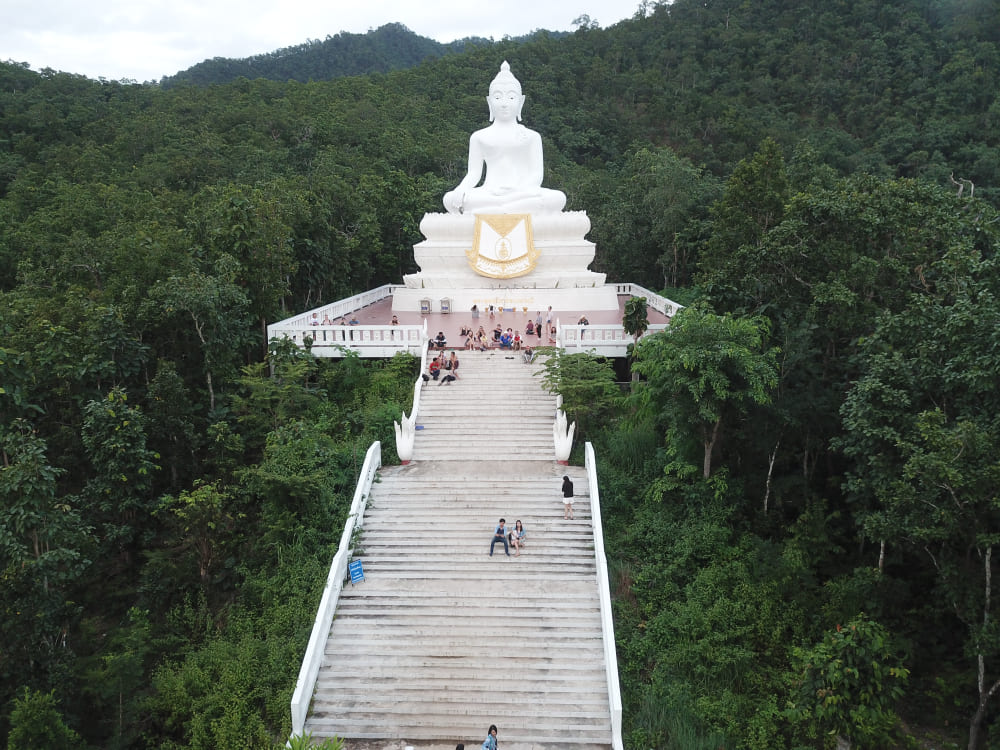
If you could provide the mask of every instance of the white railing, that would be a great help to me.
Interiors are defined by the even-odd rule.
[[[344,348],[353,350],[362,356],[391,358],[396,351],[407,351],[416,354],[427,339],[426,320],[418,325],[347,325],[325,326],[274,324],[268,327],[268,338],[289,338],[300,346],[304,346],[306,337],[312,340],[309,346],[315,357],[342,357]]]
[[[616,294],[620,296],[627,295],[644,298],[648,307],[668,317],[675,315],[683,306],[669,299],[650,291],[639,285],[632,283],[624,283],[620,284],[615,284]]]
[[[622,704],[620,690],[610,588],[603,537],[603,529],[597,480],[596,460],[592,444],[588,441],[585,445],[585,467],[590,495],[591,512],[597,570],[604,652],[612,729],[612,750],[623,750],[622,723]]]
[[[423,374],[427,372],[429,344],[430,343],[426,341],[422,349],[420,364],[420,372],[415,382],[412,406],[409,417],[414,420],[419,411],[420,400],[424,383]]]
[[[619,324],[573,325],[564,325],[557,321],[556,345],[570,353],[594,351],[596,354],[610,357],[626,355],[628,346],[634,342],[633,337]],[[651,335],[667,329],[669,324],[651,324],[643,335]]]
[[[376,474],[381,465],[381,446],[377,440],[368,449],[355,492],[351,507],[337,551],[333,559],[291,702],[292,736],[302,736],[308,711],[339,597],[346,577],[354,532],[362,527],[365,506]]]
[[[339,325],[342,317],[344,323],[348,323],[347,316],[360,309],[393,295],[396,289],[401,288],[401,285],[384,285],[350,297],[342,299],[291,317],[269,326],[269,338],[271,338],[270,329],[287,327],[309,329],[314,312],[320,322],[327,317],[335,324]]]
[[[397,351],[407,351],[416,354],[427,337],[426,320],[418,325],[380,325],[362,324],[350,325],[349,321],[356,311],[393,295],[400,285],[385,285],[305,312],[267,326],[268,341],[275,337],[292,339],[298,346],[304,346],[307,336],[311,341],[313,355],[321,357],[343,357],[343,348],[352,349],[362,356],[391,358]]]

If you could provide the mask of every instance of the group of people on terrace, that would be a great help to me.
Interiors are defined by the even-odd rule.
[[[331,319],[328,313],[325,313],[321,322],[317,312],[313,312],[309,322],[310,326],[330,326],[337,325],[337,322]],[[352,313],[349,319],[346,314],[340,318],[339,325],[358,325],[361,323],[357,318],[356,314]]]
[[[474,329],[474,324],[461,326],[459,335],[466,350],[486,351],[490,349],[500,349],[514,351],[520,351],[531,348],[529,337],[537,337],[537,346],[541,344],[543,333],[547,333],[549,342],[553,342],[554,327],[552,323],[552,309],[550,306],[547,317],[539,310],[534,320],[528,319],[523,330],[509,326],[505,329],[501,323],[497,322],[490,332],[482,324]],[[430,345],[439,348],[444,348],[446,339],[441,331]],[[473,305],[472,310],[474,320],[478,318],[478,305]],[[490,306],[490,318],[494,318],[493,307]]]

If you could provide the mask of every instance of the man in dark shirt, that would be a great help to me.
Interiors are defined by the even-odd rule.
[[[505,527],[505,518],[500,518],[498,526],[495,529],[491,543],[489,555],[492,556],[493,554],[494,545],[498,542],[502,542],[504,546],[506,555],[510,557]]]

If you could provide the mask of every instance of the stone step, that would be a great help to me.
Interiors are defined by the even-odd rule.
[[[516,586],[521,580],[530,583],[552,580],[552,576],[548,574],[541,576],[526,572],[523,566],[514,565],[525,558],[526,552],[520,557],[515,557],[513,553],[507,558],[502,551],[494,554],[493,558],[489,558],[485,551],[483,557],[493,561],[495,567],[463,573],[465,581],[479,585],[488,585],[492,581],[499,587]],[[372,562],[363,566],[366,576],[386,575],[395,577],[401,582],[408,579],[420,579],[422,575],[427,578],[447,579],[455,575],[454,571],[446,570],[422,572],[419,568],[407,569]],[[568,565],[566,571],[561,574],[568,585],[582,580],[589,583],[594,579],[594,572],[579,572],[579,566]]]
[[[556,623],[568,633],[577,630],[585,630],[599,623],[600,611],[563,606],[557,610],[558,614],[547,618],[527,610],[519,612],[505,606],[502,611],[492,615],[482,611],[462,614],[453,608],[424,608],[408,607],[405,615],[395,618],[386,612],[384,608],[359,606],[339,612],[337,616],[343,620],[343,626],[369,618],[376,618],[380,620],[372,635],[380,633],[384,630],[401,626],[411,628],[413,635],[426,631],[429,637],[436,638],[446,632],[451,635],[463,634],[462,628],[481,627],[483,633],[503,634],[506,629],[514,630],[519,627],[529,627],[540,623],[546,625]]]
[[[452,446],[461,447],[468,454],[466,460],[478,461],[483,459],[483,448],[476,448],[470,445],[470,441],[480,440],[488,442],[489,456],[495,460],[501,460],[509,456],[517,456],[523,460],[537,460],[538,453],[543,451],[549,454],[546,460],[553,461],[554,441],[551,427],[512,431],[508,434],[495,434],[485,437],[481,437],[444,430],[438,432],[428,431],[418,431],[415,440],[415,448],[434,446]],[[453,460],[450,456],[438,460]]]
[[[442,477],[442,481],[449,481],[479,478],[500,479],[509,478],[512,483],[544,481],[556,478],[561,479],[563,475],[569,475],[574,482],[579,481],[580,485],[577,489],[581,492],[586,492],[586,474],[581,467],[553,464],[546,471],[534,465],[529,467],[520,465],[516,458],[502,464],[486,461],[481,465],[475,467],[475,471],[465,471],[460,467],[448,467],[451,474]],[[430,464],[418,465],[412,464],[404,466],[389,466],[381,468],[378,480],[372,489],[376,489],[383,483],[395,480],[408,483],[412,481],[413,475],[434,474],[437,468]],[[531,468],[531,473],[522,473],[525,468]],[[484,427],[482,432],[488,432],[488,427]]]
[[[445,653],[450,657],[465,657],[471,654],[479,655],[478,644],[471,638],[426,639],[410,638],[395,640],[387,636],[379,637],[373,635],[363,640],[353,639],[341,646],[329,644],[324,653],[332,660],[360,659],[391,646],[394,655],[417,656],[414,652],[440,654]],[[600,638],[584,639],[576,638],[572,639],[566,638],[557,643],[546,640],[540,643],[526,643],[509,637],[493,646],[493,651],[513,660],[512,665],[529,660],[537,662],[554,655],[599,663],[603,653]],[[604,670],[598,670],[602,678]]]
[[[400,745],[411,745],[416,749],[429,745],[435,750],[452,750],[457,741],[467,740],[464,744],[473,749],[482,742],[486,727],[494,722],[487,710],[476,719],[458,724],[448,712],[439,717],[428,717],[427,722],[409,723],[403,728],[388,728],[381,724],[363,725],[343,723],[324,717],[321,721],[306,724],[317,740],[335,735],[357,740],[398,740]],[[608,750],[610,743],[610,730],[605,731],[577,728],[573,721],[554,722],[541,725],[515,715],[505,727],[499,741],[504,750]]]
[[[529,389],[535,384],[529,383],[500,390],[495,390],[488,385],[488,381],[484,380],[481,384],[471,378],[465,377],[452,381],[426,381],[421,390],[420,406],[446,406],[459,400],[473,399],[491,402],[498,406],[508,406],[511,410],[523,407],[531,409],[535,408],[555,411],[556,399],[549,394],[533,392]]]
[[[432,633],[426,637],[417,637],[418,629],[416,619],[411,619],[401,624],[410,623],[413,632],[407,633],[389,629],[367,633],[357,633],[343,642],[331,640],[326,643],[325,654],[357,655],[385,649],[387,643],[393,643],[393,653],[411,655],[434,653],[464,654],[470,650],[479,655],[478,642],[467,633],[449,631],[446,635]],[[497,642],[490,647],[492,651],[513,658],[545,658],[551,653],[569,652],[579,660],[600,659],[602,655],[602,640],[594,634],[589,638],[580,636],[585,634],[568,632],[557,636],[547,633],[532,640],[525,640],[522,632],[512,634],[502,630],[497,635]],[[406,635],[406,639],[398,640],[398,635]]]
[[[486,406],[480,401],[473,401],[466,405],[462,404],[450,405],[448,410],[440,410],[423,405],[417,419],[416,425],[421,428],[416,431],[419,439],[420,433],[431,434],[455,433],[474,438],[482,442],[477,446],[480,451],[488,450],[490,439],[513,436],[523,430],[536,432],[551,437],[554,420],[554,410],[547,409],[543,412],[533,413],[517,412],[491,419],[487,428],[481,421],[483,414],[491,409],[500,408]]]
[[[552,704],[570,703],[590,711],[607,709],[600,695],[592,693],[582,693],[572,684],[533,681],[511,676],[509,680],[501,676],[495,679],[484,680],[481,675],[467,680],[449,680],[443,677],[430,677],[413,684],[403,682],[387,676],[386,681],[397,699],[406,700],[410,699],[437,701],[436,692],[442,690],[450,690],[468,697],[470,705],[489,700],[502,700],[509,682],[518,684],[520,696],[529,696],[537,702],[547,701]],[[347,702],[372,702],[370,692],[363,688],[352,693],[346,688],[342,689],[339,696]],[[332,680],[322,685],[323,690],[338,688]]]
[[[513,725],[523,722],[529,726],[538,720],[571,724],[582,733],[589,733],[592,739],[596,739],[609,723],[609,711],[589,710],[585,707],[575,709],[569,704],[541,704],[533,711],[523,711],[519,705],[492,705],[494,700],[466,703],[464,699],[457,705],[443,706],[441,701],[431,698],[426,701],[411,703],[407,701],[397,703],[394,712],[394,718],[405,723],[408,732],[417,727],[437,728],[448,727],[474,732],[482,720],[484,708],[492,712],[490,722],[503,723],[507,729],[505,736],[517,736]],[[327,719],[331,729],[353,728],[357,731],[371,731],[367,728],[385,720],[385,715],[376,708],[363,704],[350,704],[350,718],[339,717],[332,713],[326,714],[314,713],[314,722]]]
[[[483,704],[462,705],[444,708],[437,702],[429,701],[425,703],[397,703],[394,709],[395,718],[406,720],[408,726],[440,727],[465,717],[474,718],[478,724],[483,710]],[[609,718],[609,711],[572,710],[569,706],[560,711],[549,706],[545,712],[531,712],[526,716],[519,706],[512,705],[506,708],[501,706],[495,709],[493,722],[503,720],[514,721],[521,717],[542,717],[546,719],[572,721],[580,731],[600,732]],[[370,725],[384,719],[384,713],[376,709],[364,710],[365,706],[351,706],[350,720],[330,716],[331,723],[346,725],[350,723],[356,726]]]
[[[371,599],[375,601],[394,603],[401,607],[413,601],[429,601],[444,602],[451,606],[479,606],[483,603],[493,603],[497,594],[492,590],[465,586],[457,582],[438,582],[430,581],[408,585],[405,590],[397,587],[390,581],[367,580],[356,585],[349,585],[343,590],[342,597],[349,601]],[[551,601],[569,602],[574,601],[595,607],[588,586],[562,586],[559,579],[554,579],[550,585],[526,587],[517,591],[517,601],[525,606],[541,608]]]
[[[578,697],[587,693],[572,682],[522,680],[511,673],[509,677],[496,668],[496,674],[480,673],[475,678],[492,689],[479,693],[449,687],[457,683],[468,682],[469,678],[448,678],[402,686],[387,683],[387,690],[394,696],[393,718],[400,719],[402,714],[417,714],[406,717],[406,726],[421,726],[422,722],[440,713],[445,722],[442,726],[450,726],[461,721],[462,717],[474,717],[478,723],[485,707],[492,717],[491,722],[500,725],[504,718],[508,726],[520,717],[538,717],[557,722],[571,718],[580,719],[580,728],[601,729],[608,733],[609,708],[591,702],[577,702]],[[376,702],[370,699],[359,705],[349,700],[342,701],[346,710],[340,717],[327,706],[317,705],[310,718],[310,724],[326,717],[331,723],[367,723],[385,719],[385,712],[375,708]],[[326,693],[352,695],[363,692],[363,685],[339,687],[337,683],[321,683],[317,692],[317,701],[323,700]],[[583,681],[583,686],[593,694],[607,687],[596,682]],[[426,695],[425,700],[411,700],[409,695],[422,689]],[[406,700],[399,700],[398,690],[406,696]],[[518,688],[522,683],[527,688],[523,693]],[[436,720],[426,724],[434,727]]]
[[[419,535],[412,539],[410,548],[402,548],[398,538],[393,545],[390,531],[381,533],[374,529],[359,541],[353,551],[353,557],[362,559],[375,556],[400,562],[408,562],[426,568],[428,558],[441,565],[457,565],[465,569],[474,569],[486,564],[479,557],[492,542],[492,534],[479,527],[475,532],[455,538],[439,534],[429,538],[425,535]],[[538,527],[525,524],[528,534],[523,554],[531,554],[531,559],[525,561],[525,567],[534,572],[544,573],[547,569],[555,571],[567,563],[578,564],[581,557],[593,559],[593,540],[581,535],[576,536],[567,534],[552,535],[539,531]]]

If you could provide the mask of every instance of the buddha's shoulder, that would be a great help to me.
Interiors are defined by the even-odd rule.
[[[521,124],[517,124],[514,128],[509,129],[505,128],[501,129],[492,125],[482,129],[473,132],[469,139],[488,143],[500,143],[509,142],[512,140],[522,141],[527,140],[542,140],[539,133]]]
[[[539,133],[521,124],[518,124],[518,133],[521,138],[536,140],[541,140],[541,137]]]

